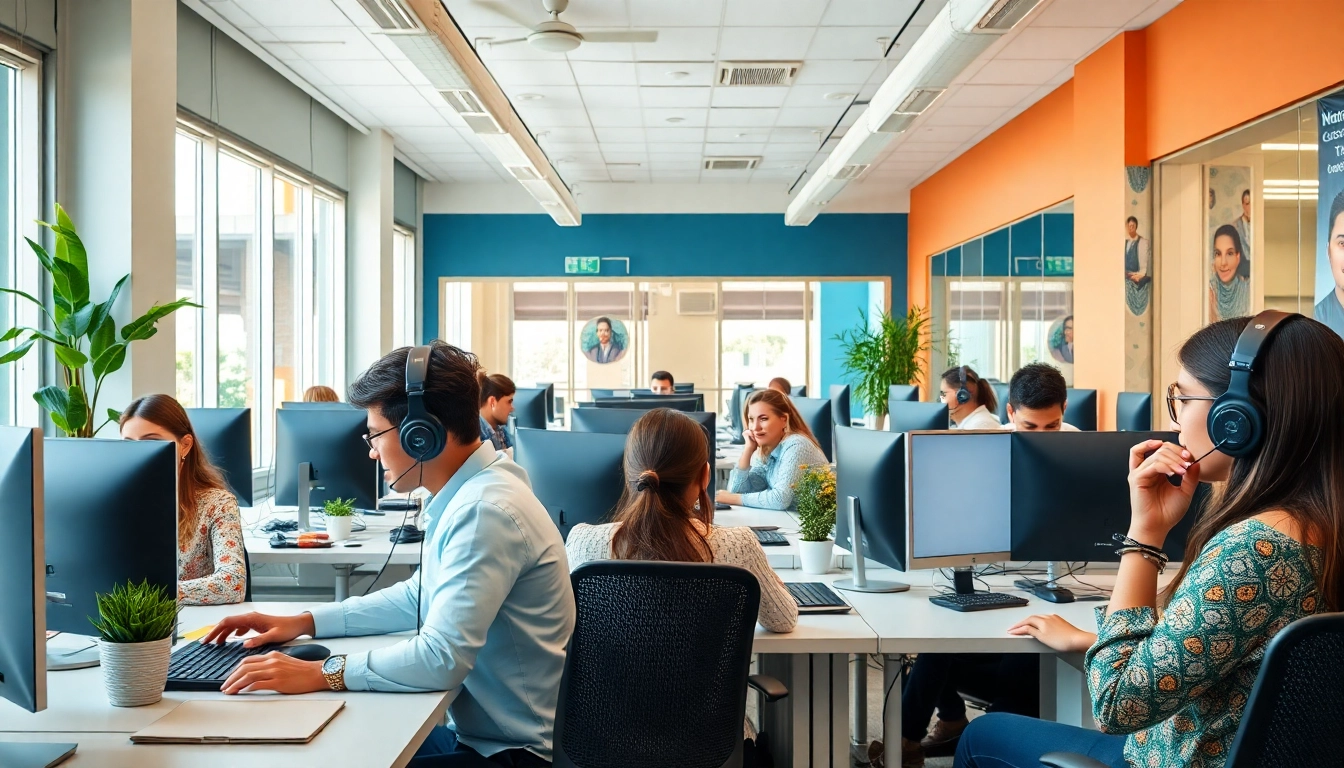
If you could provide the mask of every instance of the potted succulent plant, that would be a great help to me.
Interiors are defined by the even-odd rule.
[[[807,574],[825,574],[832,567],[834,542],[831,537],[836,521],[836,479],[833,469],[828,465],[806,467],[803,475],[794,486],[797,513],[800,520],[800,537],[799,546],[802,569]]]
[[[329,540],[334,542],[347,540],[351,537],[353,517],[355,511],[353,498],[346,500],[336,498],[324,502],[324,510],[326,530]]]
[[[161,586],[151,586],[147,581],[114,586],[112,593],[96,595],[100,619],[89,619],[101,637],[100,658],[107,695],[111,705],[121,707],[143,706],[160,701],[166,685],[173,633],[177,616],[177,597]]]

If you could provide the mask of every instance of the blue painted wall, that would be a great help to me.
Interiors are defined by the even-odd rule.
[[[822,282],[820,289],[820,310],[818,319],[820,323],[820,374],[821,388],[819,392],[808,393],[814,397],[829,397],[830,385],[851,383],[842,374],[842,366],[840,362],[840,345],[833,337],[858,325],[860,310],[871,315],[872,298],[867,284],[859,282]],[[860,418],[864,415],[862,405],[851,396],[851,418]]]

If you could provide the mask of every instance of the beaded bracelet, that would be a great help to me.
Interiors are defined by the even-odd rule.
[[[1152,564],[1156,567],[1159,575],[1164,574],[1167,563],[1165,558],[1157,557],[1144,549],[1139,547],[1122,547],[1114,551],[1119,555],[1123,555],[1131,553],[1136,553]]]
[[[1164,564],[1169,560],[1161,548],[1139,542],[1125,535],[1116,533],[1112,537],[1113,540],[1125,547],[1146,552],[1161,560]]]

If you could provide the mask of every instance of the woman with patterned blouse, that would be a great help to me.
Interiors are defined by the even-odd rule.
[[[179,460],[178,498],[178,601],[188,605],[209,605],[243,603],[249,576],[245,567],[243,538],[239,509],[221,474],[202,449],[185,410],[172,396],[159,394],[135,400],[122,413],[119,426],[123,439],[172,441],[176,444]]]
[[[737,466],[731,470],[728,490],[719,490],[716,495],[720,503],[775,510],[791,510],[795,508],[793,488],[808,466],[829,464],[826,457],[806,423],[788,397],[775,389],[753,391],[746,400],[743,419],[747,426],[743,433],[745,445]]]
[[[1185,515],[1198,481],[1219,483],[1214,498],[1190,530],[1182,569],[1159,596],[1157,559],[1140,550],[1123,554],[1109,606],[1097,612],[1098,633],[1093,635],[1056,616],[1032,616],[1008,631],[1031,636],[1059,652],[1086,652],[1086,667],[1098,731],[1008,715],[987,715],[973,721],[963,734],[955,757],[958,768],[1038,767],[1040,755],[1053,750],[1085,754],[1109,766],[1219,768],[1224,765],[1270,640],[1292,621],[1319,612],[1340,610],[1344,595],[1340,558],[1344,535],[1344,341],[1319,322],[1295,314],[1282,321],[1262,349],[1249,380],[1250,396],[1264,417],[1263,441],[1252,455],[1234,459],[1216,451],[1206,424],[1213,401],[1230,387],[1229,357],[1251,318],[1223,320],[1196,332],[1179,351],[1180,374],[1167,399],[1181,446],[1148,440],[1131,450],[1129,480],[1132,514],[1128,538],[1157,548]],[[1169,483],[1170,475],[1183,478],[1179,487]]]

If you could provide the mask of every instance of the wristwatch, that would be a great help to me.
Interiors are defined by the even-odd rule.
[[[346,665],[346,654],[329,656],[322,664],[322,673],[330,689],[334,691],[343,691],[347,690],[344,680],[344,673]]]

